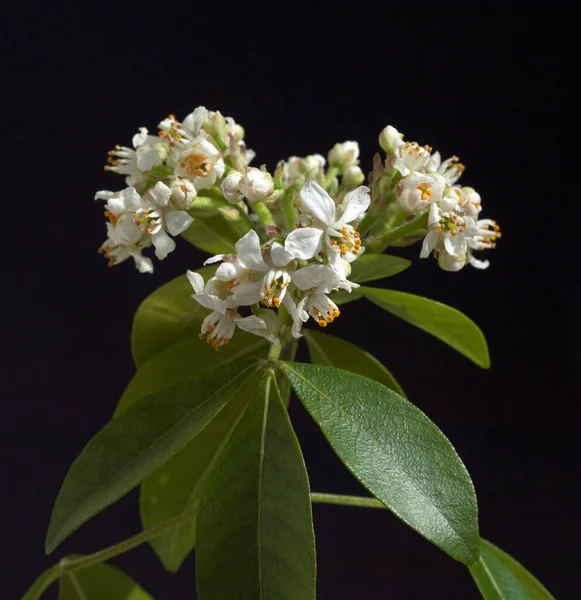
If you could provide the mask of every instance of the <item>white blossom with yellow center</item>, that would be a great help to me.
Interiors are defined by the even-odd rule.
[[[310,180],[303,185],[300,192],[300,208],[303,214],[312,217],[311,226],[303,227],[293,230],[286,238],[285,249],[299,259],[312,259],[322,251],[326,254],[329,266],[345,281],[346,275],[344,261],[352,262],[366,250],[361,244],[360,235],[352,225],[368,208],[370,203],[369,188],[361,185],[350,193],[347,201],[342,207],[336,207],[335,202],[319,184]]]

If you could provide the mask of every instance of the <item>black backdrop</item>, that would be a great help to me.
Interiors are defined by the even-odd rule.
[[[441,272],[434,261],[414,261],[414,267],[384,285],[438,299],[464,311],[484,329],[489,342],[493,368],[484,372],[438,341],[363,301],[349,306],[332,328],[378,356],[396,375],[411,399],[447,433],[472,474],[479,497],[481,533],[528,566],[558,598],[578,597],[577,551],[578,394],[572,373],[579,362],[578,266],[574,252],[579,228],[578,146],[572,133],[577,119],[568,95],[579,56],[570,40],[578,28],[562,4],[536,13],[523,4],[439,6],[427,12],[420,6],[331,4],[321,10],[289,4],[270,12],[246,6],[134,4],[68,8],[35,3],[15,7],[3,20],[3,241],[3,317],[2,530],[10,550],[3,564],[2,597],[17,598],[40,572],[66,553],[89,553],[139,531],[135,492],[87,524],[50,557],[43,555],[44,536],[54,498],[71,462],[91,436],[106,423],[132,371],[128,339],[132,315],[142,298],[162,283],[200,264],[204,256],[184,243],[151,276],[141,275],[128,263],[110,270],[95,252],[104,235],[101,206],[92,201],[95,190],[122,187],[122,178],[102,171],[105,152],[117,143],[128,144],[138,125],[152,128],[169,112],[182,117],[200,104],[233,116],[246,127],[248,143],[271,169],[279,158],[328,150],[336,141],[359,140],[364,171],[377,149],[377,133],[388,123],[447,155],[457,153],[468,167],[462,181],[480,190],[487,215],[500,221],[504,234],[487,271]],[[318,593],[320,598],[479,598],[467,571],[386,512],[316,506],[314,512],[318,550]],[[360,487],[335,457],[296,400],[290,411],[303,447],[314,491],[361,493]],[[188,559],[177,576],[166,575],[147,545],[115,560],[159,600],[193,598],[193,559]],[[415,260],[418,247],[398,252]]]

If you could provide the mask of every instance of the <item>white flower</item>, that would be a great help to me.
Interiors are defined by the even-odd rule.
[[[467,238],[473,236],[476,231],[476,227],[471,217],[464,217],[454,212],[440,211],[435,202],[430,208],[427,224],[429,230],[423,242],[420,257],[425,259],[435,249],[439,251],[445,250],[449,254],[458,258],[466,255],[467,249]]]
[[[220,187],[223,195],[229,203],[234,204],[238,203],[243,198],[243,194],[240,192],[239,185],[242,175],[239,171],[231,170],[222,182]]]
[[[351,262],[364,252],[364,248],[361,244],[360,235],[351,224],[370,206],[369,188],[361,186],[352,191],[345,206],[337,209],[333,200],[325,190],[314,181],[307,181],[300,190],[300,207],[303,213],[310,213],[313,218],[313,226],[296,229],[289,234],[285,242],[285,249],[298,259],[309,259],[314,257],[324,248],[327,254],[329,264],[342,278],[346,279],[345,267],[342,259]]]
[[[145,205],[134,213],[134,223],[144,232],[149,235],[154,246],[156,256],[161,260],[165,259],[169,253],[175,249],[175,243],[168,234],[176,236],[182,233],[194,220],[187,212],[177,209],[169,203],[173,191],[162,182],[158,182],[144,197]]]
[[[200,135],[184,148],[179,147],[179,153],[171,158],[171,163],[175,165],[175,173],[180,177],[190,179],[197,190],[209,188],[213,186],[217,178],[221,178],[225,170],[225,165],[222,155],[216,147],[207,139],[205,135]]]
[[[329,164],[333,167],[337,167],[340,171],[342,173],[346,172],[349,168],[358,164],[359,148],[357,141],[347,141],[343,143],[337,143],[329,152],[328,156]]]
[[[213,293],[213,287],[216,280],[212,277],[204,287],[203,277],[198,273],[187,271],[187,276],[195,292],[192,296],[198,303],[212,311],[202,322],[200,338],[205,339],[218,351],[222,345],[227,344],[233,336],[236,327],[267,339],[271,343],[280,343],[273,332],[273,322],[269,319],[270,323],[254,315],[243,318],[237,311],[231,300],[225,300]]]
[[[240,179],[238,184],[240,192],[251,202],[258,202],[264,200],[274,192],[274,185],[272,177],[269,173],[253,167],[249,167],[247,173]]]
[[[171,182],[171,200],[175,206],[185,211],[190,209],[197,195],[196,189],[191,182],[185,179],[180,179],[178,178]]]
[[[429,205],[440,200],[445,187],[445,183],[442,178],[414,172],[404,177],[396,186],[395,190],[397,199],[402,209],[415,213],[422,211]]]
[[[105,215],[108,220],[106,224],[108,237],[99,250],[108,260],[109,267],[118,264],[130,257],[134,258],[137,268],[142,272],[153,272],[153,266],[151,260],[141,255],[142,250],[150,245],[151,241],[135,222],[134,214],[145,206],[142,198],[134,188],[130,187],[117,193],[106,191],[97,192],[95,199],[106,199],[105,209]]]
[[[233,301],[238,305],[249,305],[263,301],[269,306],[278,308],[283,301],[294,271],[291,263],[297,258],[277,242],[273,243],[268,252],[263,253],[258,234],[252,230],[235,243],[236,255],[218,255],[208,260],[205,264],[223,260],[216,272],[216,278],[226,283],[232,292]]]
[[[208,112],[203,106],[198,107],[181,122],[177,121],[174,115],[170,114],[167,118],[161,121],[158,126],[159,130],[159,135],[168,141],[171,146],[181,145],[186,146],[192,142],[199,134]]]
[[[410,172],[420,172],[424,171],[430,159],[431,147],[427,145],[421,146],[416,142],[408,142],[400,141],[395,147],[393,156],[389,159],[392,166],[399,171],[404,177],[410,174]]]
[[[149,136],[147,128],[141,127],[139,133],[132,138],[134,149],[124,146],[116,146],[115,149],[108,152],[108,164],[104,167],[106,171],[111,171],[121,174],[127,175],[125,183],[129,186],[134,186],[143,182],[147,174],[153,167],[161,165],[163,161],[161,155],[153,146],[157,144],[162,140],[155,136]]]
[[[430,158],[426,165],[426,171],[429,173],[437,173],[443,177],[444,177],[448,184],[453,185],[458,180],[465,169],[465,166],[459,162],[459,159],[456,155],[451,157],[442,162],[441,157],[439,152],[435,152]]]
[[[103,254],[108,260],[108,266],[119,264],[131,256],[134,260],[137,268],[141,273],[153,273],[153,264],[151,259],[142,256],[143,247],[138,244],[126,245],[120,244],[115,235],[115,231],[108,222],[107,227],[109,236],[99,249],[99,253]]]

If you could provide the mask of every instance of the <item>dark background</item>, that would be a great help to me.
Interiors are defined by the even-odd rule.
[[[579,29],[563,3],[537,13],[525,4],[438,5],[428,12],[420,5],[329,5],[321,9],[285,3],[270,12],[242,5],[134,3],[69,7],[35,3],[17,6],[3,20],[3,250],[3,306],[2,531],[10,551],[2,563],[2,598],[17,598],[42,570],[69,552],[89,553],[139,531],[135,492],[84,526],[50,557],[43,555],[44,537],[54,499],[69,465],[93,434],[106,423],[133,372],[129,344],[130,321],[139,302],[160,284],[200,264],[203,255],[183,242],[165,263],[156,262],[154,276],[140,275],[129,262],[110,270],[95,251],[104,238],[102,207],[91,199],[97,189],[121,189],[122,177],[102,172],[106,152],[116,143],[128,144],[138,125],[152,129],[170,111],[181,118],[199,104],[234,117],[246,128],[248,144],[271,170],[280,158],[328,150],[336,141],[359,140],[364,171],[368,170],[380,130],[389,123],[447,156],[456,153],[468,167],[461,182],[476,187],[484,201],[484,216],[498,219],[504,234],[487,271],[442,272],[434,261],[414,261],[414,267],[383,285],[425,295],[461,309],[480,325],[488,337],[493,367],[484,372],[447,346],[363,301],[346,307],[333,330],[372,352],[394,372],[409,396],[449,437],[470,471],[479,495],[481,534],[518,558],[559,598],[579,598],[578,391],[572,373],[580,367],[577,246],[579,222],[578,143],[573,133],[578,117],[572,98],[577,70]],[[467,570],[414,533],[387,512],[315,505],[314,514],[318,549],[318,595],[321,599],[479,598]],[[333,455],[314,424],[295,400],[290,407],[315,491],[362,493],[360,486]],[[193,598],[193,559],[188,559],[177,576],[166,574],[148,546],[114,560],[159,600]],[[418,247],[395,252],[416,259]]]

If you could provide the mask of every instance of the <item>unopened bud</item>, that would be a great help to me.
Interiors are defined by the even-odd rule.
[[[343,185],[349,189],[353,189],[364,183],[365,177],[360,167],[358,166],[352,166],[344,173],[342,181]]]
[[[358,164],[359,148],[357,141],[348,141],[343,143],[338,143],[329,151],[328,159],[331,166],[339,168],[343,173],[352,166]]]
[[[389,155],[394,154],[395,149],[400,143],[403,137],[403,133],[401,133],[391,125],[387,125],[382,131],[379,136],[379,143],[382,149]]]
[[[197,195],[196,189],[191,182],[185,179],[176,179],[171,185],[172,196],[171,197],[173,203],[182,210],[189,210]]]
[[[250,167],[245,176],[240,179],[239,184],[239,189],[250,202],[256,202],[263,201],[273,193],[274,189],[273,177],[267,172],[256,168]]]
[[[465,266],[466,260],[466,255],[460,257],[456,257],[452,255],[445,251],[438,252],[438,263],[441,268],[446,271],[455,272],[459,271]]]
[[[221,192],[229,203],[234,204],[238,203],[244,195],[240,192],[239,183],[242,178],[242,174],[238,171],[232,170],[224,179],[221,184]]]

